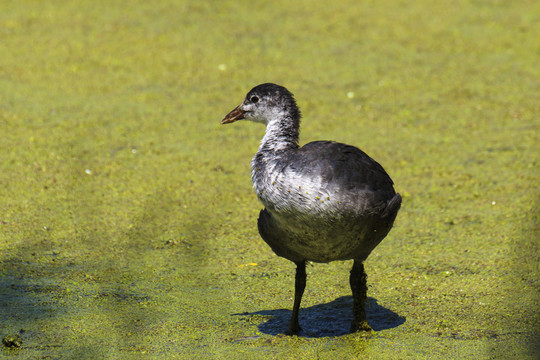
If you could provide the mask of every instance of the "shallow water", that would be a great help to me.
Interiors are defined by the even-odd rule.
[[[536,2],[511,3],[458,2],[447,8],[444,4],[380,2],[359,4],[340,0],[320,8],[307,1],[265,4],[234,2],[207,3],[169,2],[151,3],[114,1],[104,5],[88,1],[62,2],[7,1],[0,4],[0,134],[0,337],[21,335],[22,348],[0,347],[1,356],[17,358],[316,358],[537,358],[538,344],[539,128],[537,45],[540,11]],[[404,200],[394,228],[366,261],[369,288],[368,319],[374,330],[371,334],[348,334],[351,306],[348,276],[352,262],[309,265],[307,286],[300,315],[301,336],[283,336],[292,307],[294,264],[275,256],[257,234],[256,219],[260,208],[249,182],[249,162],[265,129],[245,122],[221,128],[219,121],[254,85],[267,81],[283,84],[295,93],[303,114],[301,141],[331,139],[359,146],[387,168]]]

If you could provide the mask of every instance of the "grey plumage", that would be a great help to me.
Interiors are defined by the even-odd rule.
[[[276,254],[297,263],[296,298],[289,333],[298,333],[298,310],[305,283],[305,261],[324,262],[353,259],[356,263],[351,272],[351,285],[355,299],[354,318],[351,331],[369,330],[363,308],[365,301],[365,275],[362,262],[390,231],[401,204],[401,197],[394,190],[392,181],[381,165],[358,148],[337,142],[325,141],[310,142],[302,147],[298,147],[300,113],[292,94],[286,88],[273,84],[262,84],[252,89],[247,95],[243,103],[232,111],[222,120],[223,124],[245,119],[266,124],[266,131],[258,151],[252,161],[252,182],[258,198],[266,208],[261,211],[258,221],[259,233]]]
[[[295,151],[289,151],[276,157],[270,152],[265,156],[260,151],[253,161],[253,183],[258,196],[266,209],[261,212],[259,219],[259,231],[262,237],[277,254],[294,262],[303,261],[325,262],[350,259],[365,260],[376,245],[386,236],[392,225],[401,203],[401,198],[393,189],[392,182],[382,167],[359,149],[339,143],[318,141],[310,143]]]

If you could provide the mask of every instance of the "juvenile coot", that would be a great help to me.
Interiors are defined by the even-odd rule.
[[[325,263],[336,260],[355,260],[349,277],[354,301],[351,332],[371,330],[366,320],[365,310],[367,286],[363,262],[389,232],[401,205],[401,196],[394,191],[393,182],[382,166],[356,147],[331,141],[315,141],[299,147],[298,143],[299,135],[300,112],[293,96],[286,88],[272,83],[266,83],[254,87],[239,106],[226,115],[220,124],[227,124],[243,119],[266,124],[266,131],[259,148],[251,163],[252,168],[251,177],[256,194],[265,207],[259,214],[258,227],[260,235],[276,254],[296,263],[294,307],[287,334],[297,334],[300,329],[298,321],[299,308],[306,283],[305,261]]]

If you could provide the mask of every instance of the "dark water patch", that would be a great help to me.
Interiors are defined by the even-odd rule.
[[[329,303],[316,305],[300,309],[299,321],[302,328],[299,336],[303,337],[312,338],[332,337],[345,335],[349,333],[350,326],[352,318],[352,312],[353,300],[352,296],[342,296]],[[257,320],[261,318],[268,320],[258,326],[259,330],[263,333],[271,335],[283,334],[287,329],[292,311],[284,309],[279,309],[275,310],[265,310],[249,313],[232,314],[235,316],[247,316],[250,322],[254,316]],[[366,309],[368,322],[374,331],[378,331],[390,329],[397,327],[405,323],[406,319],[393,311],[378,304],[375,298],[368,298]]]

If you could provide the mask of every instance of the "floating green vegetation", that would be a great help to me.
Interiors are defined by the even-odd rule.
[[[0,355],[21,358],[304,358],[536,358],[538,349],[539,267],[540,66],[540,7],[537,1],[459,1],[450,3],[382,1],[285,2],[91,1],[7,1],[0,3],[0,337],[5,339]],[[301,141],[328,139],[357,145],[385,166],[405,199],[394,229],[366,262],[369,286],[368,319],[375,331],[368,336],[346,334],[350,315],[349,262],[308,265],[308,284],[300,317],[302,337],[282,336],[292,305],[294,268],[291,263],[274,255],[257,234],[256,220],[260,207],[251,187],[249,162],[265,129],[254,124],[222,128],[218,122],[252,86],[269,80],[293,90],[303,113]]]

